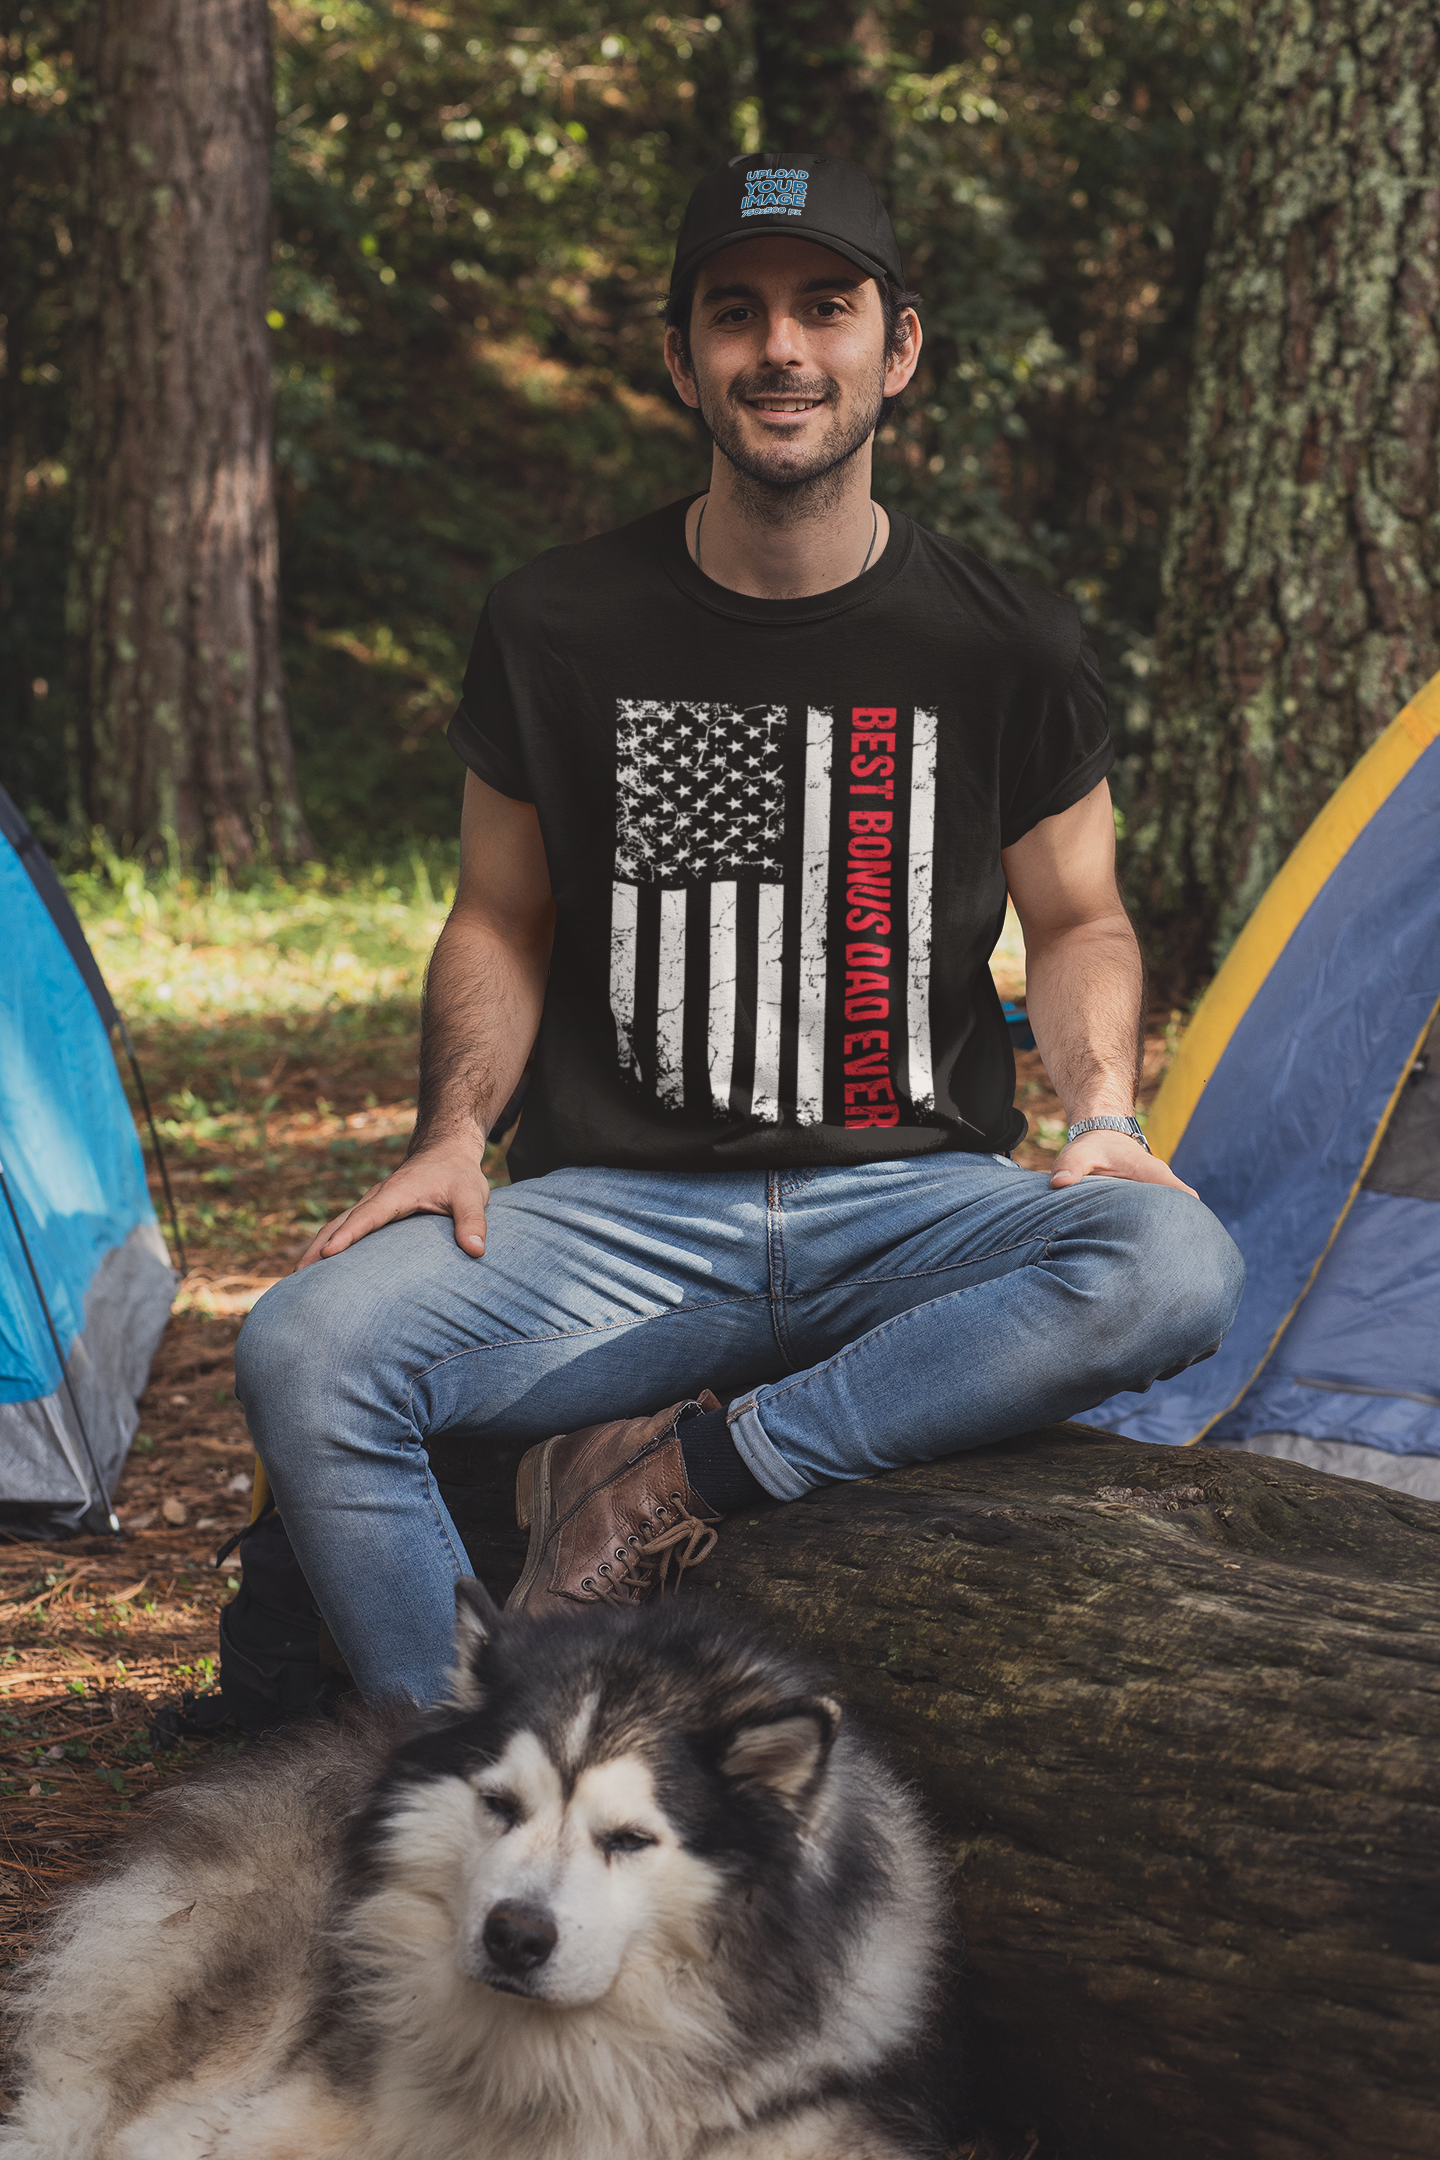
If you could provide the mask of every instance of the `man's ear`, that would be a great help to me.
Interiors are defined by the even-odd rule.
[[[450,1677],[450,1700],[459,1707],[468,1710],[479,1710],[486,1694],[479,1678],[479,1666],[501,1620],[501,1611],[477,1578],[460,1578],[455,1585],[456,1612],[455,1662]]]
[[[769,1718],[743,1724],[732,1735],[719,1764],[723,1775],[766,1787],[792,1807],[805,1799],[823,1770],[841,1721],[841,1707],[832,1697],[820,1696],[781,1709]]]
[[[682,401],[693,410],[698,409],[699,399],[694,379],[693,364],[686,359],[680,333],[674,325],[669,325],[666,330],[664,344],[664,358],[674,386]]]

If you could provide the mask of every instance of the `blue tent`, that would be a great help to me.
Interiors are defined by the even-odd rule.
[[[0,1525],[25,1535],[51,1535],[114,1524],[109,1500],[137,1423],[136,1403],[167,1320],[176,1282],[148,1195],[140,1148],[110,1045],[119,1018],[54,870],[7,795],[0,789],[0,930],[6,957],[0,976]]]
[[[1152,1111],[1149,1139],[1231,1230],[1247,1261],[1247,1284],[1236,1324],[1217,1355],[1141,1395],[1117,1395],[1086,1418],[1151,1442],[1245,1446],[1440,1498],[1440,675],[1394,721],[1326,806],[1267,892],[1197,1012]]]

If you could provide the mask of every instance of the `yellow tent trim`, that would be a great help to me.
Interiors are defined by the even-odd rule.
[[[1436,1000],[1405,1060],[1355,1179],[1323,1249],[1317,1258],[1298,1295],[1279,1323],[1253,1371],[1230,1401],[1184,1444],[1190,1446],[1198,1444],[1219,1421],[1237,1406],[1259,1377],[1310,1289],[1333,1246],[1379,1150],[1400,1096],[1440,1009],[1440,999]]]
[[[1203,1089],[1221,1059],[1235,1031],[1316,895],[1373,815],[1440,734],[1440,674],[1436,674],[1381,735],[1321,811],[1269,887],[1208,990],[1187,1031],[1146,1121],[1147,1139],[1157,1155],[1168,1160],[1179,1143]]]

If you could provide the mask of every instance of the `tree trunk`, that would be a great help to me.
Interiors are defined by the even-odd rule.
[[[816,151],[846,158],[867,168],[878,183],[883,177],[875,162],[882,140],[884,105],[878,61],[885,56],[885,39],[874,8],[863,0],[788,0],[781,6],[757,6],[753,11],[756,87],[763,111],[765,148],[778,153]]]
[[[1370,742],[1440,663],[1440,474],[1440,26],[1432,0],[1257,0],[1249,44],[1251,67],[1206,276],[1192,389],[1187,480],[1168,535],[1150,787],[1132,822],[1131,889],[1158,948],[1195,979],[1225,951],[1299,835]]]
[[[1440,1953],[1434,1906],[1440,1851],[1440,1506],[1241,1451],[1166,1451],[1072,1424],[731,1520],[693,1583],[810,1649],[928,1801],[955,1856],[979,2104],[991,2129],[1035,2130],[1075,2160],[1429,2160],[1440,2148]],[[467,1450],[453,1443],[432,1451],[479,1573],[502,1595],[520,1564],[508,1509],[512,1455],[486,1463],[482,1485],[456,1491]]]
[[[279,653],[271,382],[266,315],[271,117],[267,0],[105,0],[81,13],[76,66],[90,110],[79,210],[83,268],[77,323],[71,468],[75,495],[69,619],[82,795],[86,812],[119,846],[241,862],[263,852],[287,860],[313,853],[297,796]]]

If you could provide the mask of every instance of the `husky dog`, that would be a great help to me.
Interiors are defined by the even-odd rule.
[[[431,1712],[380,1707],[258,1747],[164,1801],[110,1875],[73,1896],[29,1980],[21,2016],[21,2102],[0,2137],[3,2160],[917,2160],[940,2150],[918,2093],[920,2026],[934,2015],[947,1914],[938,1856],[909,1799],[802,1666],[701,1599],[585,1618],[501,1615],[478,1584],[462,1584],[452,1701]]]

